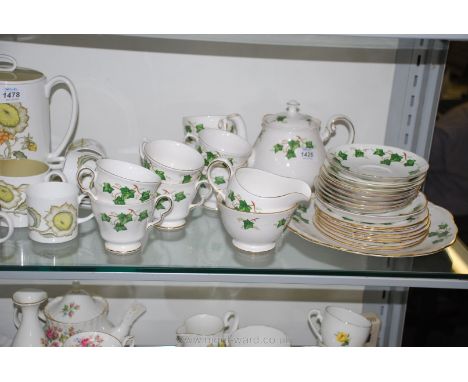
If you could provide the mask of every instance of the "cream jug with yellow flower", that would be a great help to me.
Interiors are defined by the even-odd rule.
[[[78,109],[77,93],[71,81],[64,76],[56,76],[49,80],[40,71],[18,67],[14,58],[10,56],[1,54],[0,59],[0,159],[35,159],[50,162],[54,162],[68,144],[76,128]],[[49,103],[53,88],[60,84],[70,92],[72,104],[70,122],[66,133],[59,145],[52,150],[51,145],[50,110]]]

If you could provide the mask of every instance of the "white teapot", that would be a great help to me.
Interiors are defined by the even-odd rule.
[[[40,71],[17,67],[15,58],[0,53],[0,159],[33,159],[50,162],[56,162],[59,156],[69,142],[77,126],[78,108],[78,97],[73,83],[67,78],[63,76],[56,76],[48,80]],[[49,103],[53,88],[59,84],[63,86],[69,91],[71,98],[71,115],[68,129],[60,144],[52,151],[51,146],[50,110]]]
[[[305,114],[299,113],[299,103],[295,101],[288,101],[286,112],[264,115],[262,123],[262,130],[255,143],[253,151],[249,161],[249,166],[284,176],[303,180],[311,187],[326,156],[326,151],[324,146],[335,133],[337,125],[343,125],[348,131],[348,143],[353,143],[355,134],[353,124],[347,117],[340,115],[333,116],[329,123],[321,129],[321,122],[317,119]]]
[[[63,346],[68,338],[78,333],[92,331],[104,332],[112,335],[121,341],[127,337],[133,324],[147,309],[141,304],[136,302],[128,309],[119,325],[114,326],[107,318],[108,312],[108,303],[104,298],[97,296],[92,297],[85,291],[81,289],[78,282],[74,282],[72,289],[66,295],[57,297],[50,301],[43,310],[39,312],[39,318],[46,322],[45,329],[46,346]]]

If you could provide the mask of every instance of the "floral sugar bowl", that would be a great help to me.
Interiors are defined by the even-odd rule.
[[[268,114],[263,117],[262,124],[262,130],[255,143],[252,155],[249,159],[249,166],[283,176],[303,180],[311,187],[326,156],[325,145],[334,134],[338,125],[342,125],[348,130],[348,143],[353,143],[355,132],[352,122],[345,116],[334,116],[327,125],[322,128],[320,120],[299,112],[299,103],[295,101],[288,101],[286,112],[275,114]]]
[[[45,321],[46,346],[63,346],[66,340],[70,337],[78,333],[89,331],[98,331],[107,333],[112,335],[121,341],[128,335],[133,324],[147,309],[141,304],[135,302],[125,314],[121,322],[118,326],[113,326],[111,322],[107,319],[108,309],[108,303],[104,298],[97,296],[91,297],[85,290],[81,289],[79,283],[75,282],[73,286],[72,290],[65,295],[57,297],[48,303],[43,312],[43,318],[40,311],[39,317]]]

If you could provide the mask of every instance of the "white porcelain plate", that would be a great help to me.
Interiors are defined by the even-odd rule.
[[[336,147],[329,151],[331,161],[340,164],[342,168],[359,177],[363,176],[377,179],[398,178],[409,178],[417,176],[427,172],[429,166],[426,160],[411,152],[397,148],[383,145],[357,144],[350,144]]]
[[[288,227],[292,232],[305,239],[316,244],[343,251],[365,255],[383,257],[414,257],[427,255],[439,252],[451,245],[455,241],[458,230],[456,225],[450,212],[443,208],[435,205],[429,202],[428,205],[431,221],[428,236],[420,243],[414,246],[393,252],[392,251],[364,250],[354,248],[341,243],[321,233],[314,225],[315,206],[313,198],[307,207],[300,206],[296,211]]]

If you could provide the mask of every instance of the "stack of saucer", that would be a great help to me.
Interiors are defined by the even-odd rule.
[[[396,148],[384,146],[352,144],[339,147],[329,152],[328,159],[321,168],[319,176],[315,179],[316,201],[316,209],[314,223],[322,233],[336,240],[360,249],[393,250],[410,247],[419,243],[427,236],[430,220],[425,196],[419,191],[427,173],[428,165],[424,159],[410,152]]]

